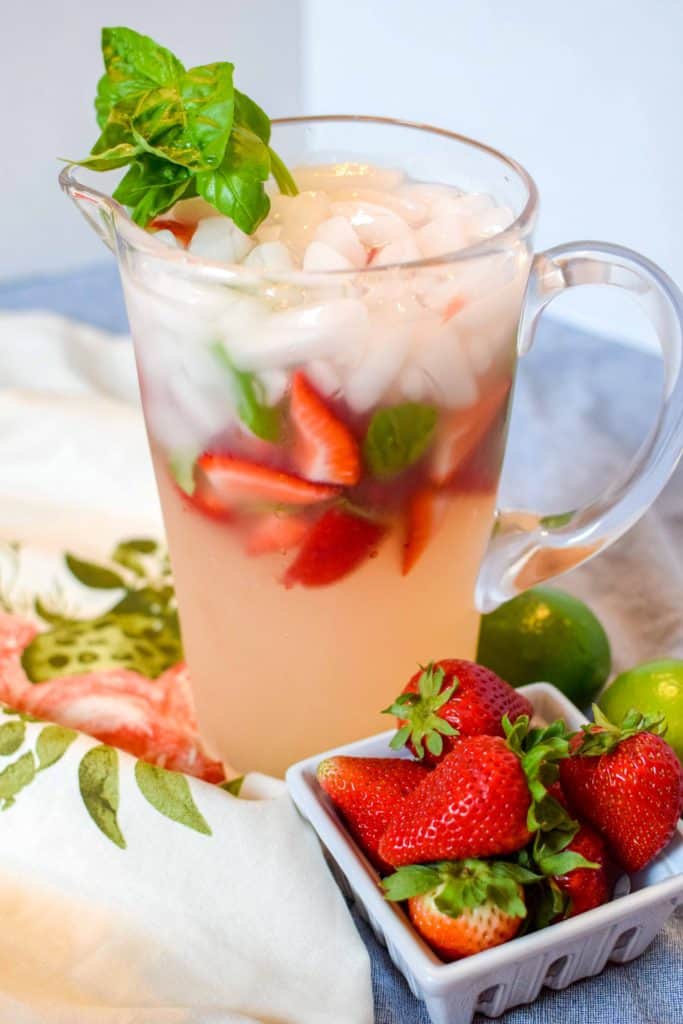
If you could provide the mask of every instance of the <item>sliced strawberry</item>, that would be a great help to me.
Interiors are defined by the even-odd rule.
[[[250,502],[263,502],[275,504],[298,505],[316,504],[334,497],[340,492],[338,488],[313,483],[284,472],[228,455],[207,453],[200,456],[195,467],[196,488],[193,498],[196,503],[216,512],[218,508],[229,509]]]
[[[310,587],[322,586],[333,583],[349,574],[366,560],[374,556],[386,530],[384,526],[368,519],[357,516],[338,508],[331,508],[311,528],[298,555],[286,573],[283,582],[288,587],[298,584]]]
[[[196,223],[182,223],[176,220],[160,218],[155,218],[147,224],[147,230],[154,232],[162,230],[167,230],[171,232],[181,245],[185,248],[189,246],[196,228]]]
[[[259,518],[248,530],[247,545],[246,549],[249,554],[256,555],[275,552],[285,552],[291,550],[300,544],[308,530],[310,525],[305,518],[295,515],[283,515],[276,512],[270,512]]]
[[[443,514],[443,500],[439,498],[432,488],[423,488],[413,492],[408,501],[406,511],[406,532],[403,550],[402,569],[402,575],[407,575],[424,552],[438,526]]]
[[[456,410],[449,417],[444,417],[435,443],[431,466],[431,475],[433,482],[441,486],[450,482],[457,472],[466,462],[486,435],[504,405],[510,390],[510,381],[504,381],[493,387],[475,404],[465,409]]]
[[[331,412],[302,372],[296,372],[292,378],[290,413],[295,431],[294,457],[298,471],[309,480],[352,487],[359,480],[361,468],[358,446],[348,427]]]

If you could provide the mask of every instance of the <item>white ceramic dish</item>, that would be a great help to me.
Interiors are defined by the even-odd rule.
[[[293,799],[303,816],[310,821],[330,855],[340,883],[350,894],[418,998],[424,1000],[433,1024],[470,1024],[476,1011],[494,1018],[512,1007],[534,1001],[543,986],[561,990],[577,980],[599,973],[608,961],[625,962],[641,955],[678,905],[683,905],[683,828],[680,824],[673,842],[645,871],[631,877],[630,893],[625,878],[617,888],[625,893],[604,906],[458,962],[444,964],[417,935],[401,908],[386,901],[380,891],[378,874],[349,836],[325,793],[317,783],[315,773],[321,759],[336,754],[363,756],[395,756],[388,746],[391,731],[313,756],[290,767],[286,779]],[[533,704],[538,718],[546,722],[561,717],[574,729],[586,719],[554,686],[539,682],[522,689]]]

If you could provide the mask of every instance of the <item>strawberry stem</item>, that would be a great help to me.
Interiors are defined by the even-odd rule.
[[[425,755],[425,747],[436,758],[443,752],[443,736],[458,736],[458,731],[437,713],[451,699],[459,684],[458,678],[454,678],[452,683],[442,690],[445,674],[442,668],[430,663],[425,667],[421,666],[422,672],[418,682],[418,692],[403,693],[387,708],[382,711],[383,714],[390,714],[400,719],[405,723],[397,732],[390,742],[390,747],[396,751],[410,743],[418,759],[423,759]]]
[[[667,728],[664,716],[660,714],[644,714],[633,708],[627,712],[619,725],[614,724],[608,719],[597,705],[593,703],[594,722],[582,726],[583,737],[582,742],[575,753],[585,756],[600,756],[616,749],[621,742],[642,732],[650,732],[656,735],[663,735]]]
[[[540,881],[540,875],[519,864],[502,861],[487,861],[476,859],[467,859],[459,861],[444,861],[426,865],[411,865],[402,867],[383,880],[382,884],[387,901],[402,901],[418,895],[434,894],[434,902],[439,911],[453,918],[458,918],[464,911],[475,909],[487,903],[492,903],[508,915],[522,918],[526,916],[526,906],[519,887]]]

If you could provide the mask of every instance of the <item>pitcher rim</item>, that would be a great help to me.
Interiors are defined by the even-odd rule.
[[[178,265],[182,264],[195,271],[205,270],[215,274],[219,271],[233,275],[237,273],[272,280],[325,280],[396,271],[417,270],[464,262],[498,252],[525,237],[532,227],[538,206],[538,189],[532,176],[518,161],[492,146],[456,132],[427,123],[375,115],[347,114],[322,114],[274,118],[271,123],[276,126],[304,125],[315,123],[364,123],[409,129],[441,136],[474,148],[495,158],[507,165],[522,182],[526,190],[526,200],[521,210],[508,227],[485,239],[456,250],[435,256],[359,268],[306,271],[300,268],[287,271],[276,271],[202,259],[183,249],[175,249],[155,239],[155,235],[133,221],[125,207],[108,194],[80,181],[75,174],[78,164],[70,163],[59,173],[60,187],[73,199],[89,199],[106,208],[116,217],[116,233],[124,235],[135,248]],[[124,231],[119,230],[119,220],[123,222]]]

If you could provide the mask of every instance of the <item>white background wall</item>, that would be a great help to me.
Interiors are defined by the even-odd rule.
[[[683,146],[679,106],[683,91],[683,2],[676,0],[578,0],[562,5],[540,0],[231,0],[97,0],[76,6],[48,0],[10,5],[0,28],[0,81],[4,141],[0,173],[4,193],[0,277],[62,269],[104,256],[99,244],[56,188],[57,155],[80,155],[95,137],[91,102],[100,67],[98,33],[101,25],[123,23],[153,34],[192,64],[228,57],[237,64],[239,83],[272,113],[345,111],[372,112],[435,122],[493,143],[521,160],[537,179],[543,199],[538,241],[541,247],[574,238],[603,238],[642,249],[683,284],[681,189]],[[636,336],[643,334],[625,302],[604,299],[597,306],[589,297],[564,303],[567,315]]]
[[[58,156],[78,157],[89,150],[97,135],[93,104],[96,83],[102,71],[99,34],[102,25],[128,25],[153,36],[176,52],[187,66],[228,58],[235,64],[237,84],[275,115],[301,109],[300,4],[297,0],[88,0],[84,3],[67,3],[63,0],[0,0],[0,108],[2,123],[0,182],[2,186],[2,230],[0,234],[0,277],[13,277],[37,271],[57,271],[107,258],[100,242],[57,187]]]

